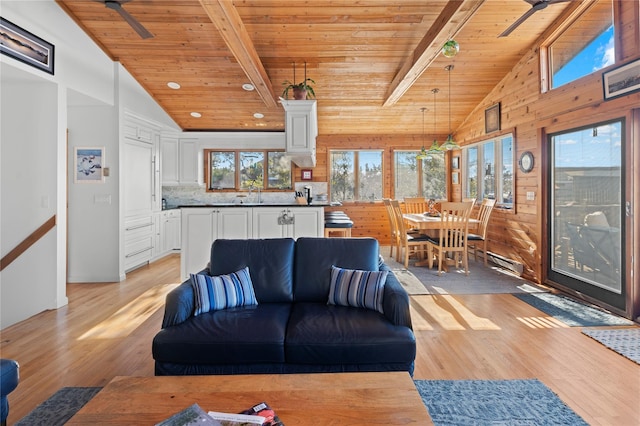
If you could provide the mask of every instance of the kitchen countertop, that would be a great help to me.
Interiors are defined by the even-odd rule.
[[[216,207],[329,207],[331,203],[325,202],[321,202],[315,203],[315,202],[309,205],[293,203],[222,203],[200,204],[186,204],[177,206],[177,208],[192,208],[209,207],[207,208]]]

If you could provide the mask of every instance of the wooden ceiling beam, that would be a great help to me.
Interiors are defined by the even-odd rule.
[[[277,106],[276,96],[268,76],[250,37],[239,15],[232,2],[227,0],[199,0],[211,20],[216,26],[222,37],[250,81],[254,86],[259,95],[267,106],[272,108]]]
[[[447,4],[423,38],[418,44],[412,55],[408,58],[394,78],[387,93],[383,107],[395,105],[409,88],[413,85],[420,76],[431,64],[436,58],[445,42],[454,37],[477,11],[485,0],[451,0]]]

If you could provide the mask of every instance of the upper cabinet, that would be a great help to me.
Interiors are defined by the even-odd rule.
[[[318,134],[317,119],[317,101],[313,100],[286,100],[282,99],[281,102],[285,110],[285,127],[286,153],[291,159],[296,164],[300,167],[314,167],[316,164],[316,138]]]
[[[162,161],[162,185],[195,185],[199,184],[200,176],[200,171],[197,146],[197,139],[186,139],[163,135],[161,143]]]

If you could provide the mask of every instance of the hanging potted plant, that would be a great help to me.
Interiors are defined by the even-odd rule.
[[[296,77],[296,65],[294,61],[293,66],[293,80],[294,82],[287,80],[283,82],[284,89],[282,95],[283,98],[288,99],[289,90],[292,90],[294,100],[304,100],[315,96],[314,88],[308,84],[308,82],[316,84],[314,80],[306,77],[306,70],[307,62],[304,63],[304,77],[303,81],[299,83],[295,83]]]
[[[303,100],[316,96],[312,86],[309,85],[308,82],[315,84],[314,80],[310,78],[306,78],[306,79],[299,83],[293,83],[287,79],[283,84],[284,88],[282,95],[283,98],[287,99],[288,97],[289,90],[292,90],[292,95],[295,100]]]

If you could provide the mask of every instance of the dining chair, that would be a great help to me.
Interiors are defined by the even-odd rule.
[[[467,234],[467,248],[473,251],[474,257],[474,261],[477,261],[477,252],[480,244],[482,244],[482,249],[485,267],[488,265],[487,260],[487,234],[489,219],[496,203],[496,199],[484,199],[481,204],[478,215],[479,225],[478,224],[477,234],[473,233]]]
[[[396,259],[399,263],[402,256],[405,269],[408,268],[409,257],[410,253],[418,255],[427,253],[428,250],[426,245],[429,237],[423,234],[409,232],[406,227],[400,203],[398,200],[390,200],[390,203],[397,229],[398,241],[398,249]]]
[[[434,254],[438,259],[438,275],[441,275],[443,264],[446,268],[446,261],[448,254],[452,255],[457,267],[460,255],[465,270],[465,274],[468,275],[468,256],[466,246],[466,236],[468,232],[468,224],[472,203],[470,202],[444,202],[441,207],[441,225],[438,230],[438,237],[429,237],[427,242],[429,267],[433,267],[433,260]]]
[[[389,256],[394,259],[394,248],[396,251],[396,258],[400,257],[399,256],[398,251],[400,250],[399,246],[398,237],[398,233],[395,216],[393,209],[391,205],[391,199],[383,198],[383,203],[387,211],[387,215],[389,220],[390,228],[390,251]]]
[[[409,213],[420,214],[428,211],[428,205],[427,200],[423,197],[406,197],[403,199],[404,203],[404,209],[405,213]]]

